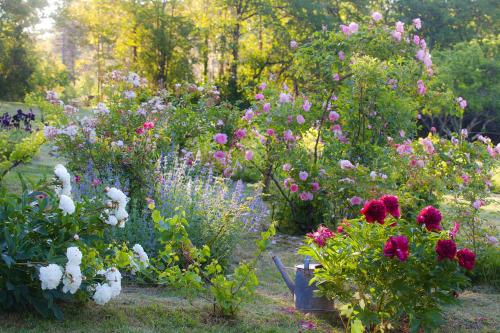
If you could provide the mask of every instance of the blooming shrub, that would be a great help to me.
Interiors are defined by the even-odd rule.
[[[417,220],[404,220],[397,217],[396,209],[399,205],[396,197],[391,196],[368,201],[362,211],[363,217],[350,220],[344,220],[335,232],[321,226],[316,233],[307,234],[308,244],[300,249],[299,253],[310,256],[321,265],[315,272],[314,278],[322,294],[340,302],[339,308],[347,328],[362,326],[369,331],[384,331],[391,328],[401,330],[404,323],[408,322],[410,331],[414,332],[435,327],[440,323],[442,306],[456,301],[457,294],[468,282],[465,272],[473,269],[475,262],[475,253],[466,248],[460,248],[456,243],[456,230],[442,230],[442,216],[438,209],[430,206],[421,211]]]
[[[63,165],[57,165],[55,169],[55,180],[50,188],[40,185],[40,189],[33,191],[24,190],[21,196],[9,193],[2,189],[0,193],[0,237],[1,251],[0,272],[0,309],[34,309],[42,315],[63,318],[60,302],[93,300],[98,304],[105,304],[111,299],[119,295],[121,288],[121,274],[119,269],[125,269],[135,262],[134,253],[125,246],[118,247],[112,244],[106,244],[102,240],[110,225],[123,226],[127,219],[125,208],[129,199],[117,188],[109,188],[104,198],[84,198],[76,203],[71,197],[71,176]]]

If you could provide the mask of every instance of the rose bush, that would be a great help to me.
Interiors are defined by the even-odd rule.
[[[456,241],[458,229],[442,230],[442,216],[439,210],[431,206],[424,208],[415,221],[399,219],[397,196],[385,196],[379,199],[369,200],[361,211],[363,217],[350,220],[344,220],[335,232],[321,226],[316,232],[308,234],[307,245],[300,249],[299,253],[310,256],[321,265],[315,272],[313,280],[317,283],[320,293],[340,302],[338,306],[347,330],[354,326],[375,332],[391,329],[403,330],[406,322],[411,332],[418,332],[422,329],[428,329],[438,326],[441,321],[442,306],[455,302],[458,294],[469,282],[465,272],[473,269],[475,262],[475,253],[466,248],[458,248]]]

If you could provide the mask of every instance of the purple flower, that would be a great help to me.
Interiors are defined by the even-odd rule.
[[[249,150],[248,149],[245,153],[245,159],[249,161],[251,161],[252,160],[254,155],[253,151]]]
[[[414,20],[413,18],[413,23],[414,27],[418,30],[421,29],[422,25],[421,20],[420,18],[415,18]]]
[[[372,19],[376,22],[380,21],[383,17],[381,13],[377,12],[373,12],[371,16]]]
[[[255,95],[255,99],[258,100],[263,100],[265,98],[263,94],[261,93],[259,93]]]
[[[363,199],[360,197],[358,196],[354,196],[349,199],[350,204],[354,206],[355,205],[361,205],[363,203]]]
[[[299,179],[303,181],[306,181],[308,177],[308,173],[305,171],[300,171],[299,174]]]
[[[213,138],[215,142],[222,145],[226,144],[228,139],[226,134],[222,133],[216,133]]]
[[[342,61],[345,59],[345,53],[343,51],[339,51],[338,54],[338,56],[341,62]]]
[[[302,107],[305,112],[309,112],[312,105],[307,99],[305,100],[304,101]]]
[[[345,170],[348,169],[353,169],[356,167],[348,160],[340,160],[339,162],[341,169]]]
[[[298,124],[303,124],[305,122],[305,118],[301,115],[297,115],[296,120]]]

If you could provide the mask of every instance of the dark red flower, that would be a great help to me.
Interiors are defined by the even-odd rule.
[[[385,195],[380,198],[380,199],[384,204],[388,213],[389,213],[394,217],[398,219],[399,219],[401,215],[399,205],[398,198],[397,196],[389,195]]]
[[[317,231],[312,233],[308,233],[306,236],[312,239],[319,247],[323,247],[328,239],[333,237],[336,235],[331,230],[324,226],[320,225],[317,230]]]
[[[466,248],[465,248],[463,249],[462,249],[457,252],[457,256],[459,265],[466,269],[470,271],[474,268],[476,255],[475,254],[475,253],[470,250]]]
[[[457,252],[456,243],[452,240],[438,240],[435,250],[438,255],[438,260],[442,260],[446,258],[452,260],[454,259]]]
[[[361,212],[365,217],[366,221],[369,223],[375,222],[376,221],[381,224],[384,224],[384,219],[386,218],[387,214],[386,206],[384,204],[381,200],[372,200],[366,202]]]
[[[442,216],[440,211],[432,206],[428,206],[422,209],[417,217],[417,221],[420,225],[425,224],[425,227],[430,231],[439,231],[442,229],[440,223],[442,219]]]
[[[405,236],[391,236],[387,241],[384,246],[384,256],[392,258],[396,255],[401,262],[406,261],[409,255],[408,238]]]

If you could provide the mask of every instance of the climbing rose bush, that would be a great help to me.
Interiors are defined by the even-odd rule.
[[[378,199],[369,200],[361,211],[362,216],[356,219],[345,220],[333,231],[324,226],[320,226],[317,231],[307,235],[307,245],[302,247],[299,252],[312,258],[321,265],[315,272],[314,279],[321,293],[338,302],[340,311],[347,328],[361,325],[370,332],[383,331],[390,329],[402,330],[404,323],[408,323],[411,332],[417,332],[421,329],[429,329],[439,325],[443,305],[456,302],[458,293],[470,281],[464,272],[474,269],[475,253],[467,248],[458,248],[456,241],[459,231],[458,223],[450,230],[445,230],[442,226],[442,214],[437,208],[430,206],[423,208],[415,221],[399,219],[399,205],[397,196],[385,195]]]

